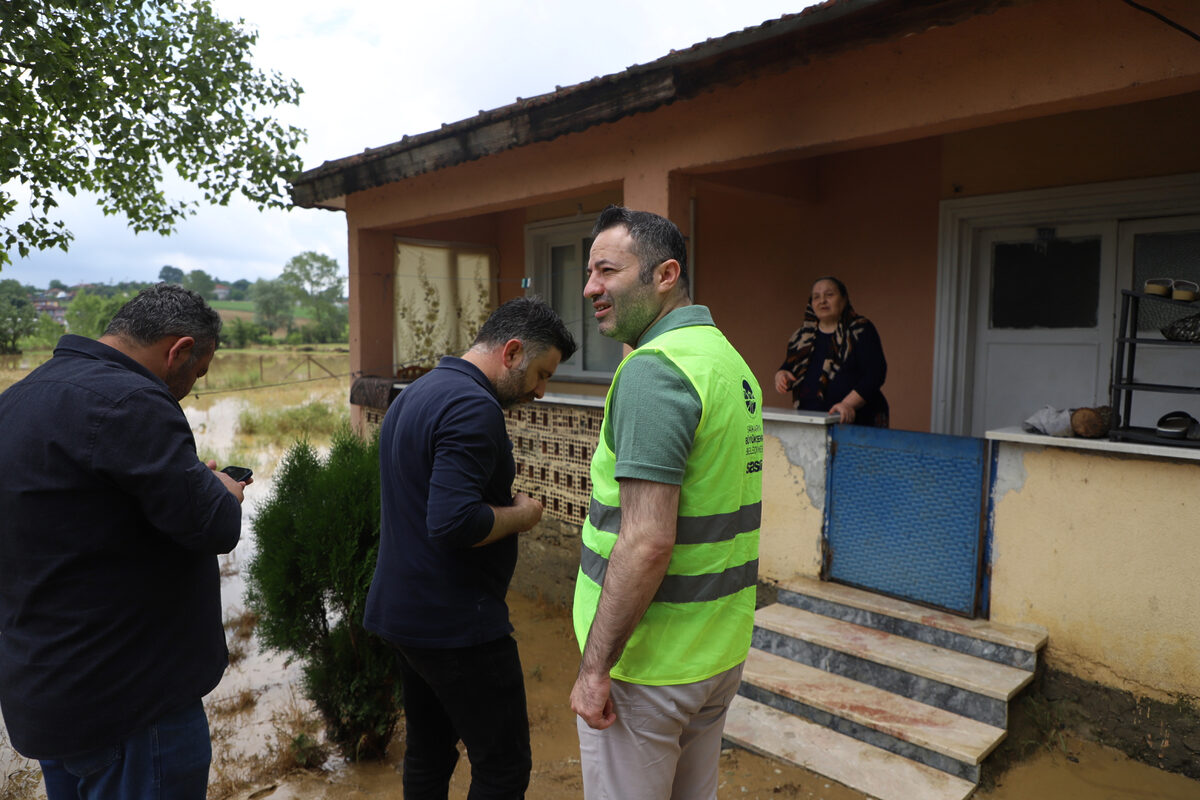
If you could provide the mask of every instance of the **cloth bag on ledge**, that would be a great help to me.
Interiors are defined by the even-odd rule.
[[[1073,435],[1071,420],[1072,409],[1056,409],[1051,406],[1047,405],[1037,411],[1022,423],[1022,429],[1027,432],[1036,433],[1060,437],[1069,437]]]

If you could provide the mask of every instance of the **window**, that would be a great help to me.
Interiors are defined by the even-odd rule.
[[[999,242],[993,243],[990,323],[991,329],[1078,328],[1093,328],[1097,326],[1101,270],[1101,238],[1094,236],[1056,238],[1052,233],[1033,241]]]
[[[493,254],[487,249],[469,246],[396,240],[395,258],[393,359],[398,369],[434,367],[442,355],[460,355],[468,349],[493,307]]]
[[[533,224],[526,228],[527,273],[531,280],[533,292],[545,299],[561,316],[578,343],[578,351],[556,371],[560,377],[610,379],[622,357],[621,343],[600,334],[594,319],[590,303],[582,294],[586,279],[586,268],[590,250],[592,221],[565,221]]]

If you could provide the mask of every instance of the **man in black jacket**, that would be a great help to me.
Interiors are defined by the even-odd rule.
[[[542,504],[524,493],[512,494],[515,467],[503,409],[542,396],[549,376],[575,351],[575,342],[553,309],[537,299],[517,298],[497,308],[481,328],[471,349],[461,358],[443,357],[437,367],[406,388],[389,408],[381,430],[381,538],[376,569],[368,597],[363,625],[396,646],[404,688],[406,733],[403,785],[405,800],[444,800],[458,756],[457,741],[464,742],[472,769],[472,800],[514,800],[523,797],[532,767],[523,676],[504,598],[517,561],[517,533],[531,529],[542,517]]]
[[[239,539],[244,485],[199,460],[191,430],[179,402],[207,370],[217,345],[221,319],[196,292],[162,283],[137,295],[118,312],[99,341],[69,334],[61,338],[52,359],[0,395],[0,576],[0,705],[12,744],[20,754],[40,760],[49,799],[150,798],[204,800],[212,749],[201,698],[217,685],[228,663],[221,613],[218,554],[232,551]]]

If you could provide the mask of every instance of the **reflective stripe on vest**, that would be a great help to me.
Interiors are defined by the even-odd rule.
[[[700,517],[680,517],[677,524],[676,544],[696,544],[724,541],[734,538],[737,534],[757,530],[761,521],[761,501],[741,507],[736,511]],[[616,534],[620,529],[621,512],[619,507],[607,506],[592,498],[588,517],[595,529]]]
[[[758,559],[713,574],[687,575],[666,575],[652,601],[679,603],[712,601],[756,585]],[[602,586],[609,561],[584,546],[581,550],[581,572]]]

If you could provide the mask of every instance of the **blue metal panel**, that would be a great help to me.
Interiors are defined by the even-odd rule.
[[[833,451],[828,478],[826,532],[829,555],[828,578],[969,615],[975,613],[980,556],[982,496],[984,486],[985,442],[979,439],[838,424],[832,432]]]

